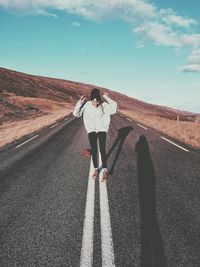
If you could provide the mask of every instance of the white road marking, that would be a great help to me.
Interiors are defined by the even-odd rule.
[[[128,120],[132,122],[132,120],[128,118],[125,118]]]
[[[103,171],[104,170],[102,170],[99,175],[99,180],[100,200],[100,208],[101,228],[101,236],[102,256],[102,267],[114,267],[115,265],[114,252],[112,236],[111,222],[110,219],[109,207],[107,191],[107,183],[105,182],[101,182]],[[101,166],[102,165],[100,153],[99,154],[99,166]]]
[[[25,144],[29,142],[39,136],[37,135],[35,135],[35,136],[31,138],[17,146],[15,147],[18,148]]]
[[[56,123],[56,124],[51,126],[50,128],[53,128],[59,124],[61,123]]]
[[[91,160],[90,167],[90,171],[88,183],[87,196],[84,222],[82,242],[81,256],[80,263],[80,267],[92,267],[93,263],[93,246],[94,224],[94,220],[95,198],[95,180],[92,178],[93,168],[92,158]],[[106,182],[101,182],[103,171],[101,171],[99,177],[100,201],[100,206],[101,228],[101,232],[102,254],[102,267],[115,267],[114,251],[113,246],[111,225],[110,218],[109,207]],[[100,153],[99,151],[99,166],[102,165]]]
[[[93,261],[93,241],[94,221],[94,210],[95,204],[94,206],[95,200],[95,181],[92,177],[93,167],[92,159],[91,158],[90,169],[89,178],[88,183],[87,196],[85,214],[84,224],[82,242],[81,256],[80,263],[80,267],[92,267]]]
[[[186,149],[181,146],[180,146],[177,144],[169,140],[164,137],[161,136],[162,139],[174,145],[187,152],[188,152],[190,151]]]
[[[67,118],[64,119],[65,121],[69,119]]]
[[[139,126],[146,130],[148,129],[140,124],[136,124]]]

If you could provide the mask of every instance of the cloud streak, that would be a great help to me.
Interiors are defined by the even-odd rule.
[[[151,41],[155,43],[157,45],[162,45],[172,47],[178,47],[179,45],[179,41],[175,32],[169,27],[163,24],[156,22],[147,21],[146,23],[145,23],[141,26],[135,28],[134,31],[136,33],[140,35],[144,42],[147,41]]]
[[[189,55],[187,59],[187,63],[185,65],[182,69],[183,72],[191,72],[200,73],[200,49],[197,49],[192,51],[191,55]]]
[[[81,24],[79,22],[75,21],[74,20],[71,24],[73,27],[80,28],[81,26]]]
[[[57,10],[65,10],[71,13],[76,14],[88,19],[97,20],[106,18],[111,17],[117,13],[123,18],[128,17],[135,15],[142,17],[150,16],[154,16],[156,11],[154,5],[151,4],[144,0],[113,0],[109,1],[105,0],[60,0],[33,0],[35,1],[29,0],[0,0],[0,6],[8,9],[12,9],[22,11],[31,11],[36,12],[41,9],[47,9],[49,8]]]
[[[167,24],[182,27],[186,27],[186,28],[193,25],[197,25],[197,21],[194,20],[194,19],[186,17],[183,17],[177,14],[174,10],[170,9],[160,9],[159,13],[160,13],[162,20],[163,21]]]
[[[27,14],[33,13],[34,14],[56,17],[58,16],[53,11],[63,11],[83,17],[85,19],[96,21],[102,21],[108,19],[112,19],[119,18],[126,21],[131,24],[133,28],[133,32],[139,36],[139,42],[137,43],[137,47],[143,48],[147,42],[151,42],[159,46],[163,46],[186,50],[190,55],[188,56],[186,64],[182,68],[182,72],[200,72],[200,60],[194,62],[194,56],[199,55],[200,45],[200,33],[194,31],[192,27],[196,26],[198,22],[192,18],[184,17],[180,15],[172,9],[161,9],[151,2],[147,0],[113,0],[109,1],[105,0],[36,0],[0,0],[0,7],[26,13]],[[73,21],[72,26],[76,27],[80,27],[79,23]]]

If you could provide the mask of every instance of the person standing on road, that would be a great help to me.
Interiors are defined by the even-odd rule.
[[[99,145],[101,157],[102,161],[103,171],[102,181],[106,181],[108,177],[107,169],[106,150],[106,138],[110,123],[110,115],[116,114],[117,108],[117,103],[110,98],[107,93],[104,92],[103,96],[106,101],[107,102],[103,101],[99,89],[95,88],[91,90],[90,100],[86,102],[86,97],[83,95],[79,101],[76,104],[73,114],[76,117],[81,117],[83,114],[83,119],[84,125],[88,134],[88,136],[91,148],[91,153],[94,167],[94,171],[92,176],[95,180],[99,173],[98,169],[97,156],[97,142],[99,139]]]

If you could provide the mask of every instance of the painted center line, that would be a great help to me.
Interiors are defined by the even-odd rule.
[[[51,126],[50,128],[53,128],[59,124],[60,123],[56,123],[56,124]]]
[[[108,198],[107,189],[107,183],[105,182],[101,182],[102,177],[103,173],[103,169],[99,175],[99,181],[100,201],[100,208],[101,228],[101,237],[102,257],[102,267],[114,267],[115,265],[114,251],[113,244],[112,234],[110,217],[109,208]],[[102,164],[100,152],[99,154],[99,166],[103,165]]]
[[[140,124],[136,124],[139,126],[146,130],[148,129]]]
[[[94,221],[95,197],[95,181],[92,177],[93,171],[94,169],[92,159],[91,159],[89,177],[88,184],[86,204],[83,231],[82,244],[80,262],[80,267],[93,267],[93,251]],[[112,235],[109,207],[107,190],[107,186],[106,182],[101,182],[102,177],[103,173],[103,170],[100,171],[99,178],[100,205],[100,214],[101,236],[102,258],[102,267],[115,267],[114,253]],[[99,151],[99,166],[102,165],[100,153]]]
[[[187,152],[188,152],[190,151],[177,144],[169,140],[164,137],[161,136],[161,140],[162,139],[174,145],[175,146],[176,146],[181,149]]]
[[[37,135],[35,135],[35,136],[31,138],[17,146],[15,147],[18,148],[25,144],[29,142],[39,136]]]
[[[84,225],[83,229],[82,246],[81,252],[80,267],[92,267],[93,261],[93,241],[94,221],[94,217],[95,189],[95,181],[92,177],[93,169],[93,165],[92,160],[91,158],[90,169],[89,178],[88,183],[87,196],[85,214]]]
[[[132,120],[126,117],[126,119],[132,122]]]

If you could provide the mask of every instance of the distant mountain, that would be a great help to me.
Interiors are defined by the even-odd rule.
[[[16,121],[43,115],[48,113],[56,107],[63,108],[67,105],[73,109],[74,104],[81,95],[85,95],[89,97],[91,89],[95,87],[108,92],[111,97],[118,102],[119,107],[119,111],[127,111],[138,114],[157,116],[172,119],[179,117],[180,120],[195,120],[196,114],[156,105],[143,102],[120,93],[109,90],[92,85],[60,79],[50,78],[31,75],[3,68],[0,68],[0,124],[7,122]]]

